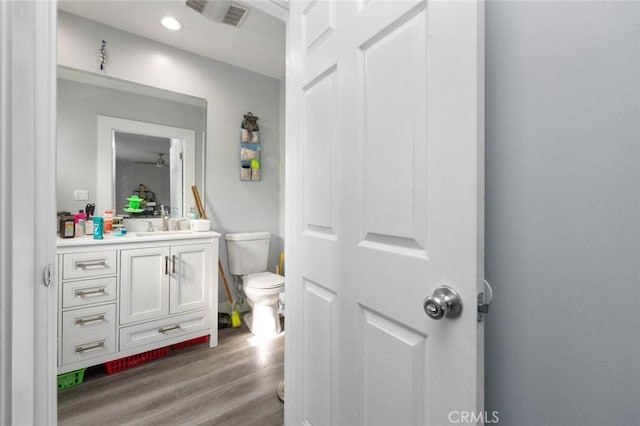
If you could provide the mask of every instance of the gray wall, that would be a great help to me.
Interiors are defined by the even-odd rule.
[[[282,247],[282,236],[279,224],[279,205],[280,143],[279,114],[280,80],[186,52],[85,19],[61,12],[58,17],[58,64],[95,73],[97,66],[97,53],[101,40],[108,40],[108,59],[106,75],[206,99],[207,103],[205,171],[205,186],[200,189],[205,201],[207,214],[214,230],[224,233],[264,230],[272,233],[269,267],[273,271]],[[240,182],[239,177],[239,151],[240,125],[244,114],[249,111],[260,117],[262,182]],[[223,239],[220,246],[220,254],[227,273],[226,246]],[[227,298],[220,284],[219,299],[224,302]]]
[[[486,324],[486,409],[500,411],[500,424],[517,426],[564,425],[640,425],[640,2],[523,2],[489,1],[486,5],[486,276],[495,289],[495,300]]]

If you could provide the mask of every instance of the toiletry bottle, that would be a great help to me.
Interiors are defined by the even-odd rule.
[[[94,217],[93,220],[93,229],[94,227],[93,239],[103,239],[103,229],[104,221],[102,217]]]
[[[189,211],[187,217],[189,220],[193,220],[198,219],[198,214],[195,209],[196,208],[192,206]]]
[[[104,213],[104,233],[107,234],[112,232],[113,228],[113,214],[114,214],[113,210],[105,210]]]
[[[73,216],[68,212],[63,212],[60,217],[59,226],[59,234],[61,238],[73,238],[75,231],[75,225]]]
[[[165,231],[169,231],[170,216],[164,206],[165,205],[161,205],[162,225],[162,230]]]
[[[85,235],[93,235],[93,217],[95,209],[95,204],[93,203],[88,203],[85,207],[86,220],[85,221]]]
[[[79,237],[83,236],[85,232],[85,228],[86,216],[83,210],[79,210],[78,214],[74,215],[75,233],[75,237]]]
[[[88,217],[85,222],[85,235],[93,235],[94,230],[93,221],[93,217]]]

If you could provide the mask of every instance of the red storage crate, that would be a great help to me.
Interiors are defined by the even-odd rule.
[[[105,363],[107,374],[114,374],[137,366],[167,355],[169,352],[169,346],[167,346],[146,352],[129,356]]]
[[[197,338],[191,339],[186,341],[171,345],[171,349],[173,350],[177,350],[202,343],[208,342],[209,340],[209,335],[205,335]]]

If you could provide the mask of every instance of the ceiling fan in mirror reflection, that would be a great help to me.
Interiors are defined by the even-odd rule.
[[[167,161],[164,158],[165,153],[157,153],[158,158],[154,161],[136,161],[133,163],[140,164],[155,164],[156,167],[164,167],[167,165]]]

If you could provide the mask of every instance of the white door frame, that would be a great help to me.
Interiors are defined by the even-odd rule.
[[[57,5],[54,1],[0,1],[0,279],[0,424],[56,424],[56,323],[49,320],[55,317],[56,305],[55,230],[56,86],[56,33]],[[43,284],[45,276],[50,278],[49,287]]]

